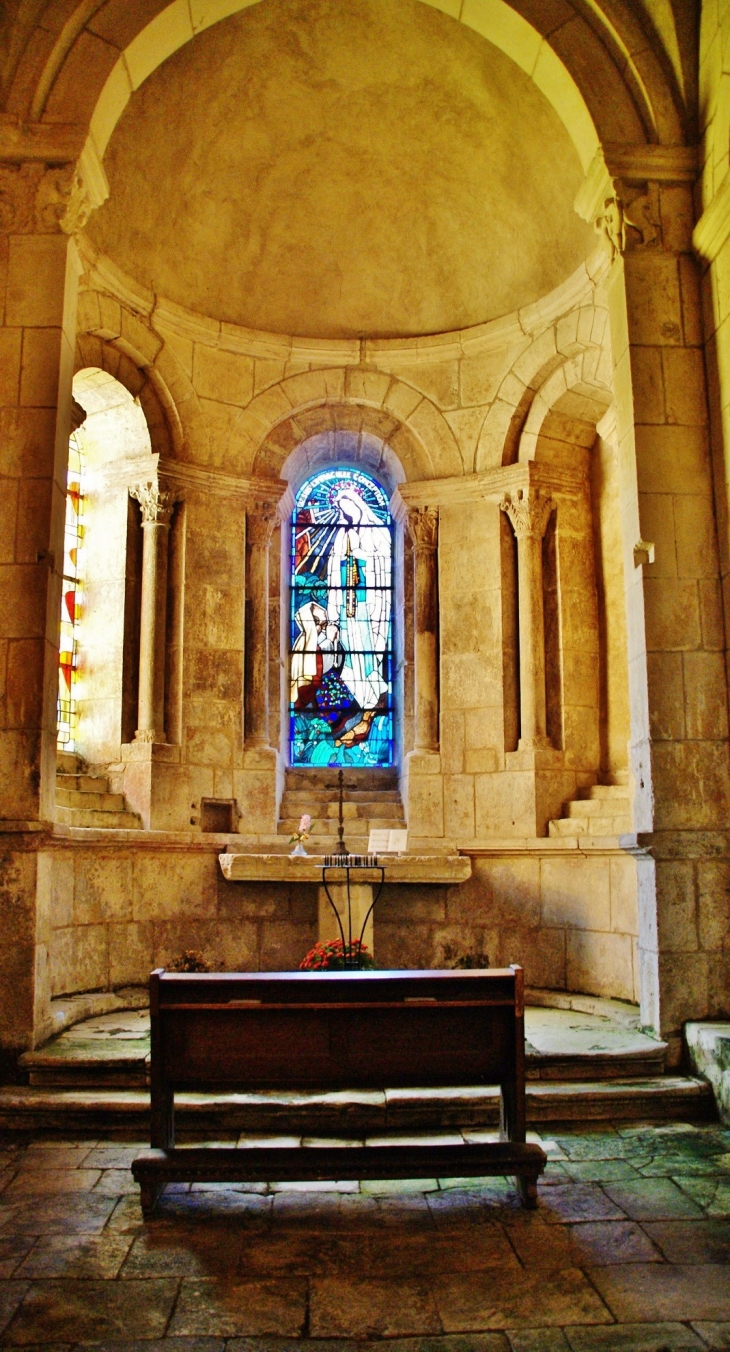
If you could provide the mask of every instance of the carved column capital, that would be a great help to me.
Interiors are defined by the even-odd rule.
[[[407,509],[407,524],[412,543],[415,550],[436,550],[438,545],[438,536],[439,514],[438,508],[426,506],[424,507],[411,507]]]
[[[246,523],[247,535],[250,543],[257,547],[268,548],[277,520],[277,505],[269,500],[252,500],[247,504]]]
[[[166,488],[161,488],[159,481],[152,480],[129,487],[129,494],[139,502],[141,508],[143,525],[158,524],[169,526],[174,507],[179,498],[174,492]]]
[[[545,533],[549,519],[555,505],[553,499],[548,495],[544,495],[540,489],[533,488],[526,491],[518,489],[514,497],[507,494],[501,504],[501,510],[506,513],[510,520],[517,539],[527,537],[542,539]]]

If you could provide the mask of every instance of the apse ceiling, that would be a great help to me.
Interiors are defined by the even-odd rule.
[[[438,333],[483,322],[536,300],[566,278],[592,249],[595,238],[571,207],[583,174],[570,138],[550,104],[520,69],[480,35],[418,0],[264,0],[199,34],[154,72],[132,97],[104,156],[112,194],[87,227],[96,245],[146,287],[200,313],[258,329],[313,337],[394,336]]]

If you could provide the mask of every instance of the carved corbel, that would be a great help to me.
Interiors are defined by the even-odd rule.
[[[76,162],[50,165],[39,160],[0,163],[0,234],[55,233],[59,231],[71,235],[83,230],[92,212],[107,199],[109,190],[105,172],[96,152],[89,141]]]
[[[661,165],[657,170],[657,181],[646,176],[647,169],[653,172],[651,164],[637,161],[635,165],[636,175],[632,172],[630,160],[614,164],[609,155],[609,165],[600,151],[590,167],[575,202],[575,209],[584,220],[592,222],[612,262],[618,256],[634,250],[656,249],[663,246],[659,182],[663,181]]]

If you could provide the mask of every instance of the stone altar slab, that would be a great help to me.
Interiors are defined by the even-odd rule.
[[[283,854],[223,853],[218,856],[223,876],[230,881],[260,881],[264,882],[297,881],[311,883],[321,883],[325,855],[309,855],[292,858]],[[412,855],[392,856],[383,855],[380,860],[385,869],[385,883],[449,885],[464,882],[471,876],[472,862],[468,856],[454,855]],[[358,882],[371,884],[379,880],[379,871],[363,869],[358,871]]]

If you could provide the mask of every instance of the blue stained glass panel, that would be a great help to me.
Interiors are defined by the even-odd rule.
[[[361,471],[343,468],[323,470],[309,478],[297,493],[291,533],[290,749],[291,765],[384,767],[393,764],[392,649],[392,523],[387,496],[376,481]]]

